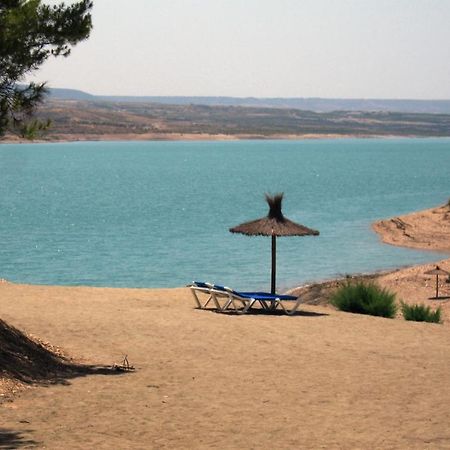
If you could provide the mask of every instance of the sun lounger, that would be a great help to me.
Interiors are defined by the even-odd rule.
[[[279,308],[288,315],[294,314],[297,310],[301,302],[300,298],[288,295],[272,294],[264,292],[248,292],[236,291],[226,286],[216,285],[204,282],[194,282],[189,286],[193,295],[198,308],[205,309],[212,300],[217,310],[221,312],[228,310],[233,310],[239,314],[243,314],[247,312],[257,303],[265,310],[275,310]],[[207,294],[207,299],[203,304],[199,298],[198,293]],[[290,309],[285,308],[284,302],[294,303]],[[221,305],[221,300],[224,303]]]

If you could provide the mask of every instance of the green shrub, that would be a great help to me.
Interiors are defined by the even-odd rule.
[[[402,302],[401,307],[402,313],[405,319],[405,320],[423,322],[437,323],[441,323],[441,308],[439,307],[433,312],[429,306],[415,304],[417,305],[409,305]]]
[[[381,288],[377,285],[373,283],[367,283],[359,282],[353,283],[348,281],[335,291],[331,298],[331,303],[340,310],[348,312],[393,318],[396,314],[397,308],[395,301],[395,293],[391,293],[387,289]]]

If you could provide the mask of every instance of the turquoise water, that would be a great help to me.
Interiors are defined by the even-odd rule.
[[[0,145],[0,277],[19,282],[49,284],[138,287],[168,287],[184,285],[194,279],[208,280],[242,289],[268,289],[270,285],[270,238],[234,235],[227,231],[231,226],[266,215],[265,192],[285,191],[284,214],[291,219],[321,231],[320,237],[282,238],[278,239],[278,285],[280,290],[308,281],[349,273],[370,271],[440,259],[442,254],[404,249],[381,244],[369,226],[374,220],[430,207],[447,201],[450,195],[450,139],[419,139],[365,140],[342,140],[290,141],[184,142],[108,142]]]

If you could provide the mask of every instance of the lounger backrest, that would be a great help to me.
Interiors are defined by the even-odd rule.
[[[221,291],[225,291],[226,289],[225,287],[220,285],[214,284],[213,287],[216,290]]]
[[[204,282],[197,281],[193,281],[192,283],[193,287],[204,288],[209,288],[208,283]]]

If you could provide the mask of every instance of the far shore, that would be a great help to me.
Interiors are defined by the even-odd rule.
[[[413,135],[401,136],[393,135],[329,134],[275,134],[271,135],[253,134],[218,134],[196,133],[155,133],[133,134],[87,134],[57,135],[30,140],[13,136],[8,136],[0,139],[0,144],[60,143],[73,142],[140,141],[226,141],[253,140],[294,140],[351,139],[431,139],[447,138],[450,136],[423,136]]]

